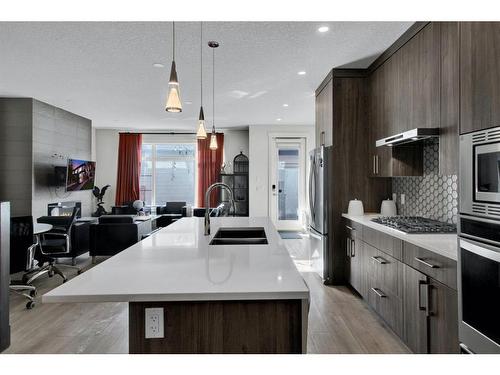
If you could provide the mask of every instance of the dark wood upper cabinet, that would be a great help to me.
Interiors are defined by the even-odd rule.
[[[500,126],[500,22],[460,22],[460,134],[492,127]]]
[[[439,127],[440,97],[440,25],[436,23],[429,23],[396,53],[398,64],[398,94],[396,99],[399,103],[397,107],[400,111],[398,118],[400,123],[399,128],[400,132],[416,128],[432,128]]]
[[[331,146],[333,141],[332,137],[333,115],[333,80],[329,80],[328,82],[316,96],[315,115],[316,142],[316,146],[319,147],[324,140],[325,146]]]
[[[440,101],[441,105],[440,114],[439,160],[439,170],[441,175],[450,175],[458,173],[458,143],[460,103],[459,94],[459,22],[440,22],[441,36],[441,52],[440,56],[441,72],[441,80]]]

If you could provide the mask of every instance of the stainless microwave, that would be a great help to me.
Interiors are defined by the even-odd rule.
[[[497,127],[461,135],[459,147],[460,153],[459,164],[460,174],[460,212],[464,214],[487,217],[500,220],[500,127]]]

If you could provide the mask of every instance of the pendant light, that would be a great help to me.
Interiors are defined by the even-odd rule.
[[[172,62],[169,82],[168,89],[168,96],[166,106],[166,111],[176,113],[182,112],[182,106],[180,97],[178,77],[177,76],[175,60],[175,22],[172,22],[172,40],[173,38],[172,47],[172,55],[173,57]]]
[[[207,135],[205,127],[205,123],[203,107],[203,49],[202,51],[203,43],[203,26],[201,21],[200,24],[200,86],[201,102],[198,122],[197,139],[206,139]]]
[[[207,43],[211,47],[213,52],[213,86],[212,84],[213,92],[213,122],[212,131],[211,135],[209,148],[212,150],[217,150],[218,146],[217,142],[217,138],[215,128],[215,50],[218,46],[219,48],[219,43],[215,41],[211,41]]]

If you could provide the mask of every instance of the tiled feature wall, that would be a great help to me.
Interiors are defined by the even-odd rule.
[[[437,139],[424,140],[424,176],[420,177],[396,177],[392,179],[392,192],[397,194],[397,206],[399,215],[421,216],[442,221],[453,223],[457,223],[458,203],[458,193],[457,188],[458,182],[457,175],[439,175],[439,144]],[[400,194],[405,194],[405,205],[401,204]]]

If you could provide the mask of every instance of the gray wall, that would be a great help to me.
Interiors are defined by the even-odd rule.
[[[0,99],[0,121],[0,132],[8,134],[8,141],[1,140],[0,145],[7,145],[7,150],[2,147],[2,154],[0,188],[0,199],[12,201],[12,215],[32,215],[36,218],[47,214],[47,204],[53,202],[78,200],[82,202],[82,216],[89,216],[93,207],[91,191],[87,191],[67,193],[63,187],[57,188],[52,185],[51,178],[53,174],[54,166],[65,166],[68,158],[91,159],[91,121],[87,119],[69,112],[34,99]]]

